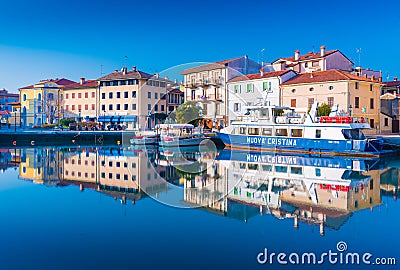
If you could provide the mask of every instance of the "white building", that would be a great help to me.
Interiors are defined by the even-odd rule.
[[[229,118],[229,123],[246,112],[245,106],[260,105],[272,105],[281,106],[281,97],[280,84],[287,81],[297,75],[293,70],[282,70],[284,71],[268,72],[262,72],[255,74],[243,75],[229,80],[227,85],[228,91],[228,98],[229,110],[228,114]]]

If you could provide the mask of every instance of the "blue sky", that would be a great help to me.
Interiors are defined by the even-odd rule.
[[[126,62],[128,67],[135,65],[141,70],[151,73],[159,72],[176,65],[193,62],[208,62],[246,55],[257,61],[261,51],[264,47],[264,61],[272,61],[279,57],[288,57],[293,55],[294,50],[299,49],[303,53],[319,49],[319,45],[327,45],[327,50],[338,49],[358,64],[357,48],[361,48],[361,66],[383,71],[384,81],[389,73],[390,79],[399,75],[400,52],[398,46],[400,35],[400,3],[396,1],[269,1],[208,1],[101,1],[50,1],[44,0],[28,1],[14,0],[1,3],[0,44],[0,87],[16,92],[18,88],[47,78],[64,77],[74,80],[84,77],[91,79],[99,78],[102,72],[109,73],[116,69],[120,69]]]

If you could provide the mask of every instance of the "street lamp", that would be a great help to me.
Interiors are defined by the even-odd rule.
[[[352,112],[353,108],[351,104],[348,106],[349,114],[350,117],[352,114]]]

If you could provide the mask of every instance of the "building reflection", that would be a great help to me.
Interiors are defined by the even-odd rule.
[[[35,148],[12,149],[0,151],[0,160],[2,168],[11,168],[19,165],[19,178],[50,186],[77,186],[80,190],[91,189],[119,200],[124,204],[129,200],[133,203],[147,196],[158,198],[159,194],[167,195],[171,185],[179,187],[182,193],[181,201],[185,206],[194,207],[247,222],[250,218],[260,215],[269,214],[279,219],[292,219],[294,228],[299,228],[302,223],[319,227],[320,234],[324,235],[326,227],[337,230],[357,211],[364,209],[372,209],[382,203],[382,195],[391,196],[396,200],[400,185],[399,166],[378,159],[358,159],[342,157],[296,156],[235,151],[207,152],[201,153],[196,149],[133,149],[125,147],[57,148]]]
[[[152,195],[157,196],[158,192],[165,192],[168,188],[167,182],[161,176],[166,174],[163,170],[154,166],[155,152],[111,147],[109,148],[62,148],[55,150],[43,148],[34,148],[22,149],[22,157],[19,178],[50,186],[60,186],[77,185],[82,192],[85,188],[89,188],[121,200],[122,204],[129,200],[136,201],[147,195]]]

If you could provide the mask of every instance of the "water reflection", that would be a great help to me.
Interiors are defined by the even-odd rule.
[[[108,147],[78,148],[28,148],[0,150],[0,169],[19,168],[19,178],[48,186],[77,186],[80,190],[91,189],[119,200],[123,204],[132,203],[149,196],[167,204],[182,207],[200,207],[208,211],[247,222],[251,218],[258,215],[269,214],[279,219],[292,219],[294,229],[303,224],[319,227],[320,234],[324,235],[326,227],[337,230],[358,210],[372,209],[382,202],[381,193],[396,197],[399,191],[399,173],[395,164],[375,159],[355,159],[340,157],[331,157],[293,156],[274,154],[265,154],[225,150],[218,153],[200,152],[195,149],[170,150],[164,149],[139,149]]]

